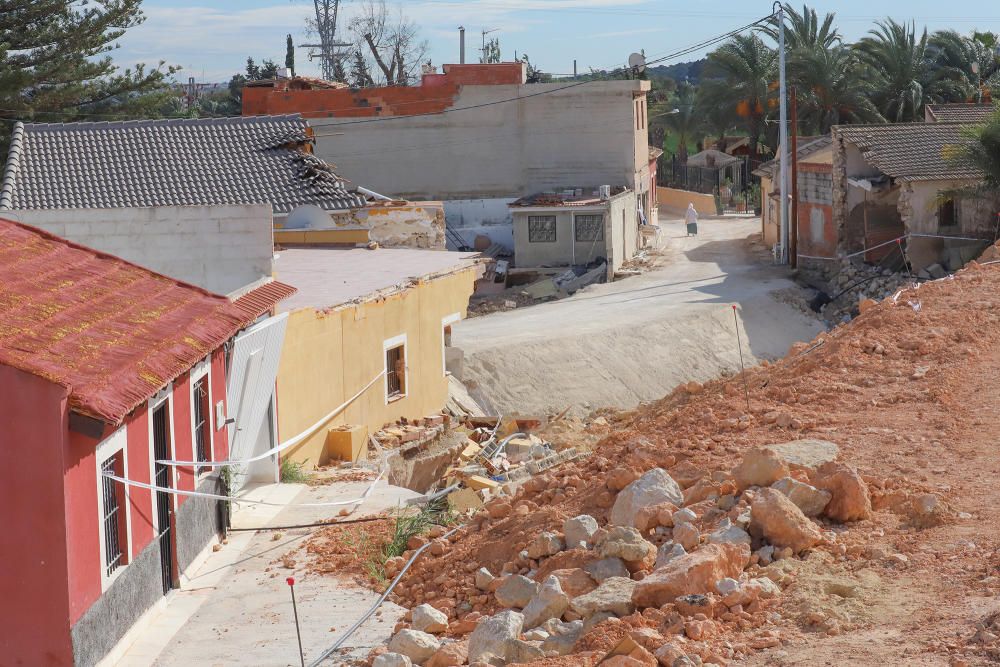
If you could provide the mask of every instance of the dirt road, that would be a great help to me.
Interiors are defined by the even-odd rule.
[[[760,228],[756,218],[702,221],[698,237],[686,237],[681,221],[664,222],[665,247],[659,268],[618,282],[590,287],[564,300],[463,321],[455,329],[453,342],[466,352],[464,381],[475,383],[499,410],[508,413],[556,413],[571,405],[578,414],[600,407],[628,408],[663,396],[680,383],[692,380],[703,381],[740,368],[732,305],[738,305],[744,356],[748,364],[783,356],[793,342],[810,339],[823,329],[821,323],[771,296],[774,291],[792,287],[783,270],[763,263],[751,253],[746,239]]]

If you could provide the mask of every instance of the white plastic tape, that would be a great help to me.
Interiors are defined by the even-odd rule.
[[[293,506],[298,507],[331,507],[360,504],[370,496],[376,485],[384,475],[384,468],[359,498],[341,501],[317,503],[276,503],[237,497],[232,497],[194,491],[188,491],[158,486],[126,479],[112,474],[104,473],[103,476],[128,486],[146,489],[153,491],[191,497],[197,497],[230,502],[279,507]]]
[[[157,460],[156,463],[163,465],[195,467],[217,467],[235,465],[242,465],[266,459],[300,442],[311,435],[324,424],[349,406],[386,374],[383,370],[364,387],[346,401],[337,407],[303,432],[271,449],[262,453],[246,459],[222,461],[200,461]]]

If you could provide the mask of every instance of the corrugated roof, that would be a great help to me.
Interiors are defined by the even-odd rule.
[[[347,190],[346,184],[327,163],[301,148],[312,142],[306,121],[297,114],[278,116],[41,124],[15,124],[10,152],[0,190],[0,210],[134,207],[180,205],[240,204],[271,204],[276,214],[286,214],[300,204],[313,204],[330,211],[365,206],[365,198]]]
[[[901,181],[978,179],[983,175],[975,166],[964,162],[956,162],[955,148],[970,141],[963,133],[963,124],[937,122],[933,123],[900,123],[873,125],[845,125],[833,127],[834,135],[856,145],[867,162],[889,176]]]
[[[954,122],[966,124],[974,124],[983,123],[998,108],[992,104],[949,103],[951,104],[932,104],[925,107],[928,115],[933,122]]]
[[[245,322],[249,324],[270,311],[282,300],[289,297],[298,291],[296,287],[277,281],[271,281],[252,290],[235,299],[232,304],[245,314]]]
[[[164,386],[228,340],[244,324],[245,314],[225,298],[163,276],[115,257],[64,240],[39,229],[0,218],[0,363],[43,377],[69,389],[69,406],[75,412],[115,424]]]

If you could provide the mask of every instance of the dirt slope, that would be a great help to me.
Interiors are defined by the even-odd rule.
[[[659,464],[680,480],[732,466],[749,447],[809,437],[831,440],[841,447],[840,459],[858,468],[868,482],[876,511],[872,519],[843,526],[827,522],[823,528],[838,533],[837,545],[823,544],[809,558],[780,561],[784,577],[780,608],[762,626],[729,627],[711,641],[711,650],[739,647],[734,664],[906,664],[993,664],[1000,659],[1000,598],[1000,491],[997,486],[1000,454],[1000,265],[972,265],[952,278],[925,284],[869,309],[851,323],[821,336],[781,361],[747,371],[750,411],[744,399],[744,376],[684,388],[630,416],[630,421],[601,444],[595,456],[534,480],[513,499],[514,514],[504,519],[488,520],[483,512],[441,556],[419,561],[397,591],[403,605],[428,601],[458,618],[469,611],[493,612],[496,603],[472,586],[472,572],[482,564],[497,573],[542,529],[559,531],[564,518],[589,512],[603,524],[614,497],[604,482],[623,466],[645,471]],[[944,525],[927,528],[912,526],[900,502],[919,493],[934,493],[949,506]],[[576,648],[586,653],[538,662],[549,665],[593,664],[609,646],[585,636]],[[572,563],[572,552],[564,552],[541,565],[544,572]],[[641,627],[639,614],[622,622]],[[831,626],[826,620],[842,616],[848,620]]]

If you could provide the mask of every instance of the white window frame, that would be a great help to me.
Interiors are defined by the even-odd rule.
[[[172,381],[147,401],[147,411],[150,484],[155,485],[155,451],[153,437],[153,412],[165,402],[167,403],[169,435],[170,458],[176,460],[176,451],[175,447],[176,429],[173,395],[173,384]],[[156,495],[157,491],[153,490],[150,494],[150,509],[154,531],[159,532],[158,518],[156,508]],[[176,466],[172,466],[172,476],[173,488],[176,489],[179,479],[179,472]],[[171,493],[173,510],[176,512],[178,508],[178,497],[176,493]]]
[[[448,376],[446,361],[445,328],[457,322],[461,321],[462,317],[460,312],[456,312],[442,318],[441,329],[441,350],[442,372],[443,378]]]
[[[123,553],[128,560],[108,575],[106,569],[106,549],[104,521],[104,512],[102,466],[103,462],[121,452],[123,476],[128,479],[128,452],[126,426],[121,427],[98,445],[95,451],[97,488],[97,504],[99,535],[100,566],[102,593],[107,590],[133,560],[130,487],[125,484],[124,493],[124,502],[121,508],[124,515],[126,534],[126,543],[123,547]]]
[[[384,380],[384,392],[385,406],[408,397],[409,381],[408,352],[407,335],[404,333],[389,339],[384,340],[383,345],[382,357],[384,370],[383,378]],[[400,394],[390,398],[389,394],[388,375],[388,368],[386,354],[390,349],[400,346],[403,345],[404,378],[403,379],[403,390]]]
[[[194,366],[190,373],[190,426],[193,460],[197,460],[195,424],[195,387],[198,381],[207,377],[206,383],[208,395],[208,413],[206,417],[209,427],[208,455],[210,461],[215,461],[214,442],[215,424],[213,420],[214,414],[211,369],[211,355],[207,357]],[[197,476],[198,481],[214,473],[214,467],[204,467]]]

